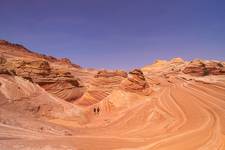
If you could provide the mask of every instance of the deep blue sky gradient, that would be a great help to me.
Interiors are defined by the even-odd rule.
[[[23,44],[32,50],[38,52],[59,57],[68,57],[75,63],[79,64],[84,67],[104,68],[113,69],[129,69],[149,64],[156,59],[169,59],[173,57],[181,57],[188,60],[195,58],[199,58],[225,60],[225,0],[0,0],[0,39],[5,39],[14,42]]]

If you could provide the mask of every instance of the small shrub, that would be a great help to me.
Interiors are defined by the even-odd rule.
[[[223,64],[222,63],[218,63],[219,68],[220,67],[223,67]]]
[[[202,75],[206,76],[209,75],[209,71],[206,69],[204,69],[204,74]]]

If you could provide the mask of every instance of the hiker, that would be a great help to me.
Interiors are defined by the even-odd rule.
[[[99,114],[100,110],[99,106],[97,109],[97,114]]]
[[[96,112],[96,108],[94,108],[94,114],[96,114],[97,110]]]

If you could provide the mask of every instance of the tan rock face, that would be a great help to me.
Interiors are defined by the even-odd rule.
[[[197,76],[202,76],[206,74],[205,70],[205,66],[203,62],[200,60],[194,60],[192,61],[187,65],[183,71],[185,74],[189,74]]]
[[[139,92],[143,91],[148,88],[149,88],[149,86],[146,80],[142,71],[138,69],[134,69],[133,71],[129,72],[127,79],[124,80],[121,84],[121,88],[125,90],[127,90],[133,92]]]
[[[120,70],[112,71],[102,70],[98,72],[95,77],[97,78],[100,77],[109,77],[120,76],[126,78],[127,77],[127,73],[124,71]]]
[[[127,73],[126,72],[121,70],[111,71],[106,70],[102,70],[97,72],[93,79],[92,79],[88,88],[80,99],[75,102],[75,104],[80,105],[86,106],[95,104],[99,102],[111,94],[113,90],[117,89],[122,81],[123,80],[127,77]]]
[[[44,89],[60,98],[61,98],[68,101],[72,101],[82,96],[84,90],[80,82],[77,78],[74,78],[71,73],[66,71],[67,70],[59,70],[52,68],[48,62],[49,61],[41,60],[33,60],[27,61],[29,60],[14,59],[10,59],[10,61],[7,61],[4,57],[0,57],[0,61],[3,62],[0,67],[0,73],[3,74],[16,75],[22,77],[38,84],[44,88]]]
[[[23,46],[23,45],[11,43],[7,41],[3,40],[0,40],[0,47],[3,49],[8,49],[9,53],[10,51],[13,52],[16,50],[24,52],[34,53],[32,52]]]
[[[140,69],[145,73],[143,74],[148,74],[148,73],[156,75],[157,73],[157,75],[161,75],[170,73],[172,74],[176,74],[180,72],[185,67],[186,63],[182,58],[176,57],[178,58],[174,58],[170,60],[158,60],[153,63],[154,64],[147,65]]]
[[[205,63],[205,67],[207,70],[209,74],[216,75],[220,75],[225,74],[225,67],[222,63],[218,62],[207,62],[209,63]]]
[[[15,71],[14,70],[7,67],[6,62],[7,64],[7,59],[2,56],[0,58],[0,74],[4,74],[13,75],[15,74]]]
[[[44,88],[45,90],[54,95],[67,101],[72,101],[78,98],[83,95],[84,89],[80,81],[72,75],[68,68],[80,68],[80,66],[72,63],[69,59],[65,58],[59,59],[54,57],[36,53],[31,51],[22,45],[18,44],[14,44],[4,40],[0,40],[0,50],[1,54],[0,65],[0,74],[16,75],[38,84]],[[54,66],[62,66],[58,68]],[[6,60],[7,57],[7,62]]]
[[[12,69],[15,69],[16,73],[18,76],[27,77],[32,77],[33,79],[33,76],[40,76],[42,77],[47,76],[49,75],[51,70],[50,67],[49,63],[46,61],[36,60],[38,61],[19,61],[13,62],[13,66],[9,66],[14,68]]]
[[[181,58],[177,57],[172,59],[169,61],[172,63],[184,63],[184,60]]]
[[[37,58],[57,64],[61,65],[65,65],[70,67],[81,68],[79,65],[75,64],[72,63],[69,59],[65,58],[57,58],[52,56],[48,56],[44,54],[41,54],[31,51],[22,45],[21,44],[17,44],[11,43],[7,41],[3,40],[0,40],[0,52],[5,55],[9,57],[20,57],[29,58],[33,58],[37,59]]]
[[[225,74],[224,69],[224,67],[222,63],[213,61],[204,61],[206,62],[199,60],[194,60],[192,61],[187,65],[183,71],[186,74],[188,74],[196,76],[214,75],[220,75]]]
[[[61,63],[59,64],[71,66],[77,68],[81,68],[79,65],[75,64],[74,64],[69,60],[71,59],[66,58],[62,58],[57,60]]]
[[[0,58],[0,64],[5,64],[7,62],[6,57],[5,59],[2,55]]]

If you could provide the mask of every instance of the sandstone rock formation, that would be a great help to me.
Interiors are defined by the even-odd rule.
[[[218,75],[225,74],[224,69],[225,71],[225,68],[221,62],[211,61],[194,60],[192,61],[184,68],[183,72],[186,74],[188,74],[198,76],[214,75]]]
[[[92,105],[99,102],[111,94],[113,90],[117,89],[122,81],[123,80],[127,77],[127,73],[124,71],[120,70],[110,71],[104,70],[99,70],[91,81],[87,90],[81,98],[75,102],[75,104],[80,105],[86,105],[84,106]]]
[[[14,70],[7,67],[6,62],[7,64],[7,59],[5,57],[1,56],[0,57],[0,74],[4,74],[13,75],[15,74],[15,71]]]
[[[124,71],[120,70],[112,71],[102,70],[98,72],[95,77],[97,78],[100,77],[107,77],[105,78],[109,77],[120,76],[126,78],[127,77],[127,73]]]
[[[157,75],[162,75],[170,73],[176,73],[176,74],[180,72],[185,67],[187,62],[186,62],[181,58],[178,57],[174,58],[170,60],[156,60],[153,64],[147,65],[140,69],[145,73],[143,74],[150,74],[148,73],[152,74]]]
[[[213,61],[209,61],[205,63],[205,67],[208,72],[208,74],[216,75],[220,75],[225,74],[225,66],[220,62]]]
[[[0,50],[1,54],[3,54],[8,57],[19,57],[28,58],[43,59],[52,63],[58,64],[61,65],[65,65],[77,68],[80,68],[80,66],[76,64],[71,63],[71,61],[69,59],[65,58],[60,59],[50,56],[49,56],[42,54],[36,53],[32,51],[31,51],[22,45],[21,44],[17,44],[11,43],[7,41],[3,40],[0,40]]]
[[[134,69],[133,71],[129,72],[127,79],[124,80],[121,84],[121,88],[128,91],[135,92],[144,92],[147,88],[149,91],[149,86],[142,71],[138,69]]]
[[[67,70],[59,70],[52,68],[48,62],[49,61],[41,60],[31,60],[13,59],[9,59],[9,61],[5,60],[7,59],[3,57],[1,57],[1,62],[5,62],[0,65],[0,73],[5,74],[9,74],[13,75],[14,74],[30,81],[38,84],[44,88],[44,89],[53,94],[67,101],[73,101],[82,96],[82,95],[84,91],[83,87],[80,83],[79,79],[75,78],[71,73],[66,71]]]
[[[172,63],[184,63],[185,61],[181,58],[177,57],[172,59],[169,61]]]
[[[89,149],[93,150],[106,149],[117,149],[147,150],[149,149],[160,150],[164,149],[168,150],[181,149],[194,150],[198,149],[205,150],[211,150],[224,149],[225,147],[225,78],[224,70],[225,62],[201,60],[195,60],[191,62],[184,61],[180,58],[176,58],[169,60],[159,60],[152,64],[139,69],[135,69],[127,74],[124,70],[102,70],[83,68],[74,65],[67,59],[60,59],[53,57],[35,53],[18,44],[13,44],[6,41],[0,41],[0,149],[20,150],[29,149],[39,150],[44,149],[66,150],[71,149]]]

